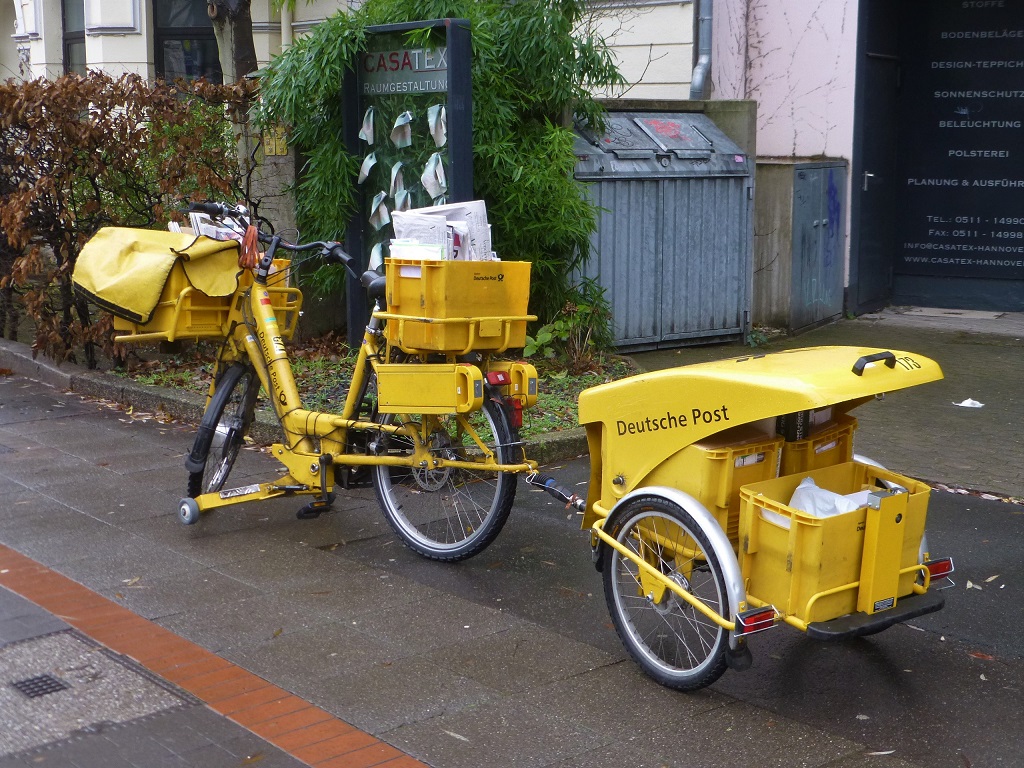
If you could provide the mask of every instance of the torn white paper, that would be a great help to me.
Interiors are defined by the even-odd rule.
[[[396,120],[390,138],[394,145],[399,148],[409,147],[412,143],[411,132],[411,123],[413,116],[409,110],[400,114]]]
[[[984,404],[975,400],[968,398],[961,402],[952,404],[962,407],[975,408],[981,408]]]
[[[400,189],[394,194],[395,208],[395,212],[399,211],[404,212],[410,210],[411,206],[411,197],[407,189]]]
[[[378,271],[383,264],[383,248],[382,243],[376,243],[371,250],[368,265],[368,270]]]
[[[381,191],[375,197],[371,205],[371,213],[369,217],[369,221],[375,230],[379,230],[390,222],[391,220],[388,210],[384,202],[387,197],[387,192]]]
[[[424,188],[433,200],[447,192],[446,178],[442,160],[440,153],[435,152],[429,157],[424,170],[420,178]]]
[[[362,184],[368,177],[371,170],[376,163],[375,153],[371,153],[365,157],[361,165],[357,183]]]
[[[399,161],[392,166],[390,176],[391,178],[389,194],[392,197],[396,197],[397,192],[405,189],[404,183],[404,179],[402,171],[403,163]]]
[[[441,147],[445,145],[447,140],[447,124],[446,109],[444,105],[434,105],[429,107],[427,112],[428,124],[428,128],[436,147]]]
[[[370,105],[365,112],[361,128],[358,135],[360,139],[364,140],[368,145],[374,145],[374,107]]]

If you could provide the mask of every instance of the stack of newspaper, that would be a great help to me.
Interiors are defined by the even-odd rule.
[[[428,259],[474,261],[497,260],[497,256],[492,251],[490,226],[487,221],[486,207],[483,200],[455,203],[407,211],[395,211],[391,214],[396,237],[390,242],[390,257],[398,259]]]

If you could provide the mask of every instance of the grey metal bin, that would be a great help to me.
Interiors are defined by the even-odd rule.
[[[622,349],[636,350],[673,347],[743,338],[749,327],[752,273],[753,161],[704,114],[622,112],[609,115],[606,134],[599,136],[581,129],[576,142],[576,179],[585,183],[592,201],[602,209],[591,243],[593,252],[582,273],[604,287],[613,311],[616,345]]]

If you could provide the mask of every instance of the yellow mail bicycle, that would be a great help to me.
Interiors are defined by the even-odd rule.
[[[937,588],[951,585],[952,559],[932,557],[925,532],[929,485],[887,470],[852,450],[857,421],[850,412],[880,395],[942,378],[936,362],[915,353],[860,347],[817,347],[693,365],[643,374],[591,388],[579,396],[579,419],[586,429],[592,466],[587,498],[578,497],[545,475],[529,479],[583,514],[614,627],[631,656],[653,679],[673,689],[694,690],[713,683],[728,669],[746,670],[753,663],[747,640],[752,634],[785,623],[820,641],[868,635],[944,607]]]
[[[373,270],[358,275],[351,258],[337,242],[291,243],[255,228],[263,252],[251,273],[235,267],[238,245],[178,234],[131,230],[101,231],[80,258],[124,259],[149,251],[166,262],[168,249],[179,256],[150,316],[114,317],[119,342],[223,337],[204,413],[186,461],[189,494],[179,502],[178,515],[183,524],[195,524],[203,513],[229,505],[288,496],[313,497],[298,513],[299,518],[316,517],[330,506],[338,490],[369,480],[389,524],[408,547],[430,559],[456,562],[480,552],[499,534],[515,499],[517,474],[535,469],[536,463],[526,460],[518,433],[523,411],[537,401],[537,372],[528,363],[500,361],[496,355],[524,343],[526,322],[535,318],[526,314],[530,263],[520,262],[389,262],[386,277]],[[284,342],[294,333],[302,301],[300,289],[288,284],[293,264],[283,253],[343,266],[366,290],[374,308],[361,342],[344,404],[338,413],[311,411],[302,405]],[[281,477],[229,488],[227,483],[253,421],[261,390],[275,411],[284,436],[269,451],[285,468]],[[213,297],[197,289],[202,249],[228,252],[224,265],[208,268],[222,279],[226,269],[231,275],[228,289]],[[245,233],[254,224],[243,209],[212,203],[194,203],[189,210],[208,215],[217,224]],[[101,301],[108,288],[90,283],[85,292]]]

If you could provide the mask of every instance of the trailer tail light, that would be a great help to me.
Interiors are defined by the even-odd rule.
[[[951,558],[945,558],[937,560],[929,561],[924,564],[930,575],[931,583],[943,579],[948,579],[954,571],[954,565]],[[950,579],[949,584],[943,585],[942,589],[954,585]]]
[[[745,636],[772,628],[775,624],[778,614],[774,606],[770,605],[764,607],[751,609],[737,614],[735,634]]]
[[[508,386],[511,382],[511,377],[507,371],[495,370],[486,372],[487,382],[493,386]]]

